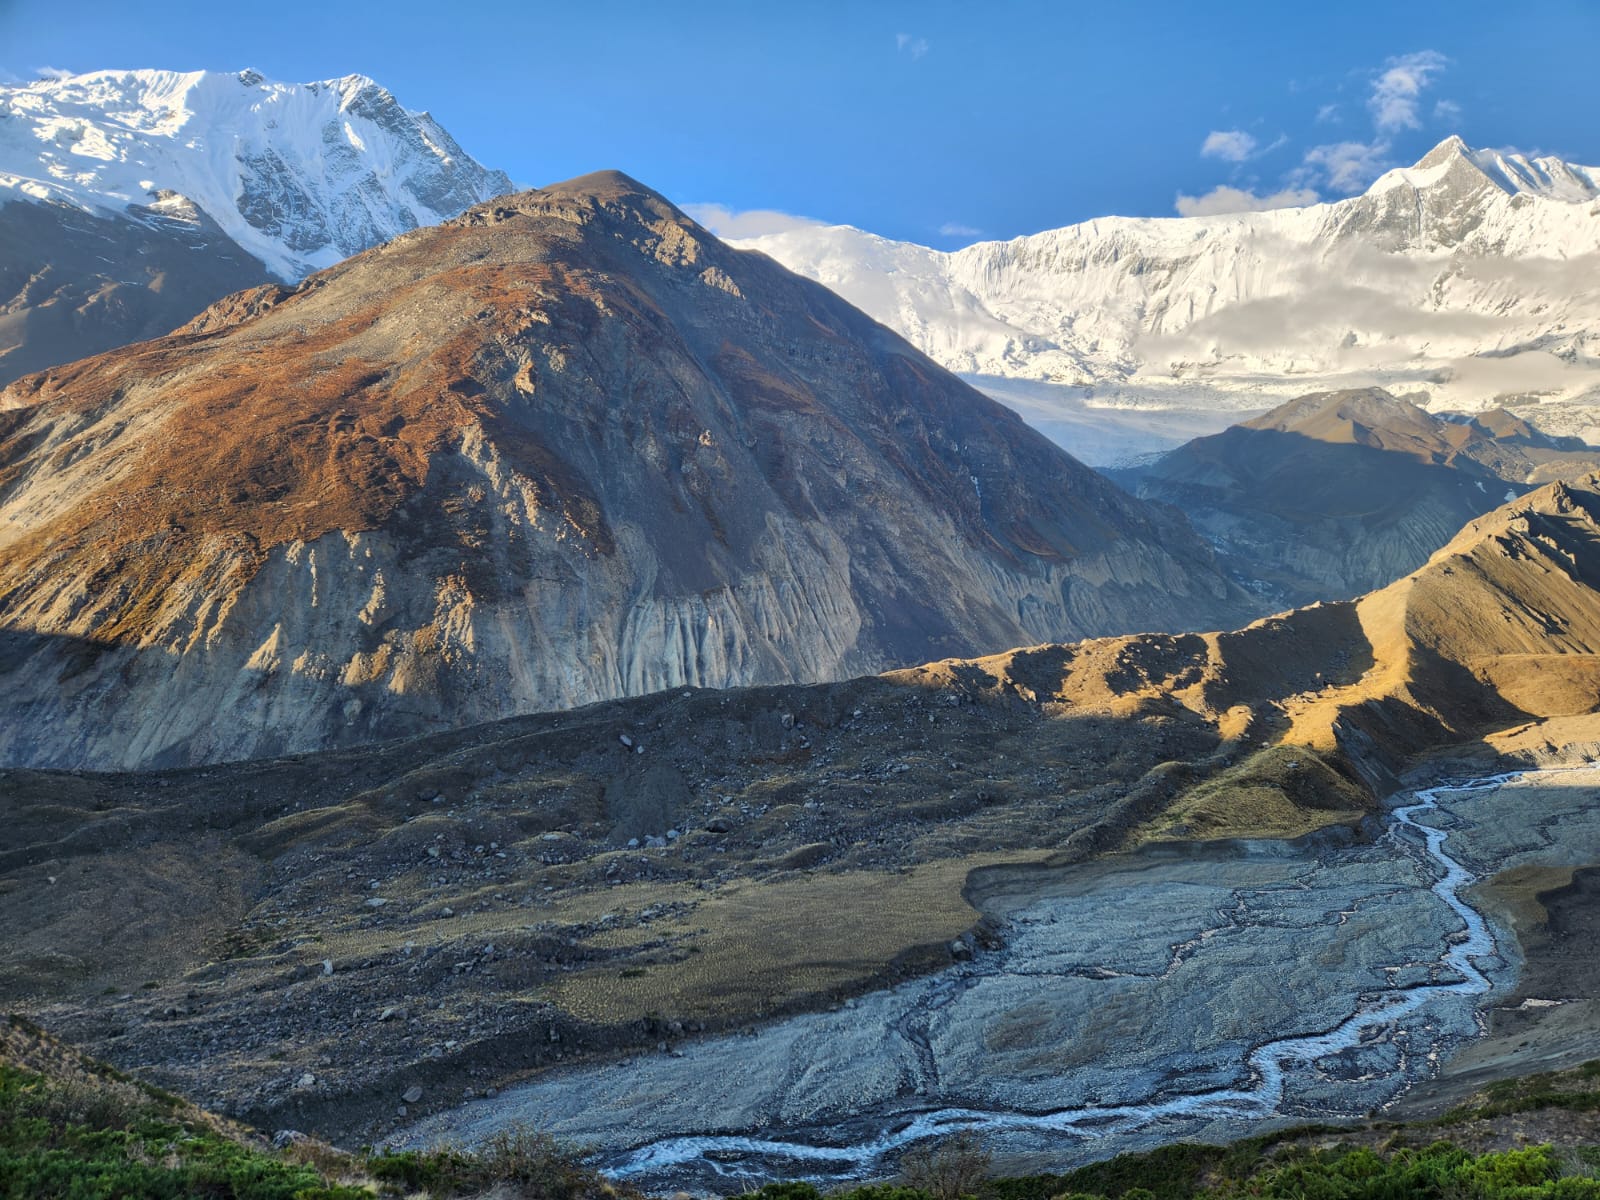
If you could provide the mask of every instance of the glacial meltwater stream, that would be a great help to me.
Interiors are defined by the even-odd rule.
[[[1021,894],[1005,912],[1008,947],[935,976],[862,998],[839,1010],[782,1020],[752,1036],[725,1036],[687,1045],[678,1053],[549,1075],[484,1104],[424,1122],[408,1141],[474,1140],[518,1120],[597,1146],[606,1171],[653,1189],[738,1190],[771,1178],[850,1179],[889,1173],[898,1153],[914,1143],[963,1130],[979,1131],[994,1149],[1044,1170],[1180,1137],[1237,1137],[1265,1121],[1357,1116],[1387,1103],[1480,1029],[1482,996],[1514,974],[1515,956],[1463,894],[1481,875],[1517,861],[1600,853],[1600,816],[1592,811],[1593,768],[1511,773],[1418,791],[1388,814],[1388,827],[1377,841],[1306,849],[1270,841],[1134,854],[1074,868]],[[1508,810],[1498,792],[1533,782],[1511,822],[1478,819]]]

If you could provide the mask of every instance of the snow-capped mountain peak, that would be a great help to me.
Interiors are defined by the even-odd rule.
[[[1436,188],[1452,173],[1471,180],[1476,187],[1494,187],[1508,195],[1528,195],[1570,203],[1582,203],[1600,197],[1600,168],[1580,166],[1552,156],[1532,157],[1516,151],[1500,149],[1474,150],[1460,136],[1452,135],[1433,148],[1412,167],[1390,170],[1374,183],[1367,194],[1379,194],[1402,183],[1421,189]]]
[[[1164,447],[1306,392],[1382,386],[1445,410],[1509,406],[1558,433],[1584,433],[1600,415],[1600,169],[1502,150],[1476,150],[1453,136],[1413,165],[1388,172],[1360,196],[1298,208],[1195,217],[1105,218],[948,252],[882,239],[845,226],[801,227],[741,242],[838,291],[944,365],[971,378],[1091,463]],[[1107,409],[1145,410],[1124,423],[1135,432],[1114,444],[1100,436],[1119,419]],[[1149,410],[1176,413],[1167,436]]]
[[[146,70],[102,71],[0,88],[0,202],[8,198],[60,203],[90,212],[122,212],[138,218],[165,204],[169,220],[182,212],[179,196],[215,222],[231,239],[288,281],[420,225],[435,223],[512,187],[505,174],[483,168],[428,114],[405,110],[388,90],[362,75],[305,84],[279,83],[249,69],[235,73]]]

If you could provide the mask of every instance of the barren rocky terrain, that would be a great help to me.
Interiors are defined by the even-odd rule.
[[[0,915],[14,931],[0,967],[10,1002],[96,1052],[263,1126],[308,1128],[350,1140],[380,1137],[555,1068],[694,1052],[700,1042],[847,1002],[898,981],[948,970],[985,977],[1043,954],[1021,913],[1056,884],[1080,895],[1105,854],[1152,846],[1149,870],[1179,874],[1201,858],[1163,859],[1153,847],[1349,828],[1375,904],[1402,860],[1368,846],[1379,802],[1411,771],[1434,776],[1593,752],[1594,666],[1600,645],[1600,480],[1550,485],[1471,524],[1420,571],[1357,602],[1312,606],[1228,634],[1132,636],[1026,649],[832,684],[732,690],[682,689],[382,745],[232,765],[112,775],[10,769],[0,776],[0,817],[14,837],[0,859]],[[1528,936],[1519,952],[1529,977],[1572,943]],[[1508,809],[1505,837],[1531,824]],[[985,881],[1035,878],[1022,892]]]
[[[1465,1068],[1452,1059],[1478,1054],[1478,1005],[1498,991],[1498,1015],[1571,1008],[1561,1037],[1524,1032],[1516,1071],[1568,1068],[1600,1054],[1594,979],[1564,976],[1555,992],[1541,986],[1560,973],[1549,935],[1527,947],[1532,966],[1516,989],[1519,946],[1507,930],[1464,919],[1440,881],[1444,865],[1462,864],[1463,878],[1594,861],[1600,854],[1594,767],[1531,773],[1496,787],[1441,792],[1417,829],[1394,824],[1383,836],[1315,837],[1295,842],[1211,842],[1179,852],[1169,843],[1059,871],[993,869],[977,873],[972,890],[1007,944],[937,974],[821,1013],[774,1023],[752,1037],[726,1036],[604,1067],[554,1071],[495,1100],[436,1115],[405,1135],[407,1143],[476,1142],[523,1121],[603,1149],[608,1166],[645,1187],[723,1190],[782,1174],[844,1178],[883,1172],[901,1146],[942,1131],[981,1129],[997,1153],[1050,1171],[1177,1140],[1226,1141],[1299,1122],[1354,1118],[1386,1108],[1420,1078],[1437,1094],[1441,1069],[1460,1099]],[[1417,832],[1445,829],[1446,857],[1427,853]],[[1581,937],[1559,939],[1567,953],[1580,953]]]

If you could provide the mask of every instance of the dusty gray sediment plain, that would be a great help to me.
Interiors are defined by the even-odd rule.
[[[593,1147],[606,1169],[647,1188],[730,1193],[772,1178],[858,1178],[887,1174],[906,1145],[943,1133],[977,1128],[1004,1161],[1034,1170],[1059,1169],[1176,1139],[1227,1140],[1277,1124],[1360,1116],[1391,1101],[1479,1032],[1486,998],[1515,984],[1516,945],[1472,906],[1474,882],[1520,864],[1575,865],[1600,854],[1599,772],[1586,766],[1499,776],[1462,788],[1440,787],[1397,798],[1381,836],[1366,842],[1323,835],[1295,844],[1265,841],[1154,848],[1055,873],[1020,872],[983,881],[984,904],[1008,929],[1005,949],[830,1011],[779,1021],[749,1036],[721,1036],[633,1060],[555,1074],[414,1125],[405,1144],[471,1143],[520,1122]]]

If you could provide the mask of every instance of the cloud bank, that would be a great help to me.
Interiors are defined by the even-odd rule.
[[[694,203],[681,206],[684,212],[719,238],[730,239],[750,238],[827,224],[814,219],[774,210],[735,210],[724,205],[712,203]]]
[[[1203,195],[1193,196],[1180,193],[1176,199],[1175,208],[1180,216],[1190,217],[1261,211],[1314,204],[1321,200],[1316,190],[1311,188],[1288,188],[1266,195],[1259,195],[1251,190],[1222,185]]]

